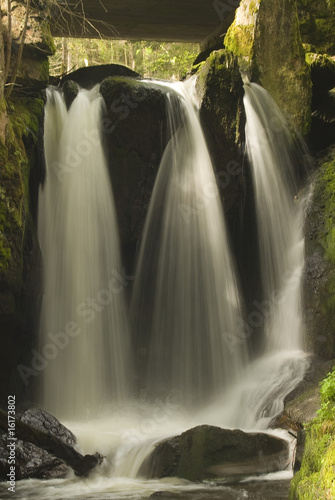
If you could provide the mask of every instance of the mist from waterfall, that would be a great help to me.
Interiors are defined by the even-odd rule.
[[[137,356],[142,357],[142,383],[145,392],[155,395],[177,391],[185,402],[191,402],[203,405],[207,397],[219,392],[234,380],[247,360],[247,346],[239,335],[242,322],[242,313],[233,262],[231,256],[220,197],[213,168],[199,119],[196,103],[192,98],[192,90],[179,83],[172,84],[164,83],[162,87],[166,94],[167,115],[171,138],[162,158],[148,211],[140,249],[132,302],[132,323],[136,338]],[[189,87],[195,84],[187,81]]]
[[[39,353],[45,364],[42,371],[43,386],[41,398],[43,406],[58,417],[83,416],[89,411],[99,411],[101,407],[124,399],[129,391],[131,367],[129,348],[129,337],[124,292],[126,284],[120,261],[118,233],[112,190],[100,131],[102,118],[103,100],[96,88],[90,91],[81,90],[68,111],[62,93],[50,87],[47,91],[44,138],[46,165],[46,178],[39,197],[38,235],[44,263],[44,292],[40,325]]]

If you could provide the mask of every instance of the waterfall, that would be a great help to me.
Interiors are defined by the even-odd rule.
[[[112,191],[100,132],[103,101],[96,88],[90,91],[81,90],[68,111],[62,95],[57,89],[48,88],[45,112],[45,130],[44,135],[46,166],[46,181],[40,191],[39,202],[38,233],[44,264],[44,292],[40,325],[40,338],[38,355],[41,365],[43,384],[41,397],[44,407],[59,417],[85,415],[88,409],[99,409],[103,405],[123,399],[129,390],[130,361],[129,356],[129,337],[124,292],[126,281],[120,262],[118,234]]]
[[[201,486],[171,478],[151,481],[141,478],[142,465],[157,443],[197,425],[208,424],[249,431],[267,430],[274,417],[282,411],[284,399],[303,377],[307,364],[306,354],[302,352],[303,332],[300,291],[304,251],[302,231],[305,199],[295,200],[295,169],[290,152],[293,144],[287,123],[269,95],[256,84],[245,84],[246,150],[251,166],[254,185],[263,295],[261,304],[264,321],[264,347],[258,358],[250,362],[246,337],[251,334],[240,295],[215,175],[199,119],[199,111],[194,92],[195,80],[182,83],[147,82],[165,91],[170,139],[163,155],[148,210],[139,252],[130,310],[130,316],[135,352],[131,353],[125,299],[126,276],[121,267],[117,226],[111,185],[100,130],[103,108],[102,99],[96,88],[90,91],[81,90],[68,111],[61,91],[47,89],[44,138],[47,177],[39,195],[38,234],[44,262],[44,292],[40,325],[40,341],[37,354],[43,381],[42,400],[44,407],[60,418],[66,418],[78,439],[77,447],[84,454],[99,451],[105,458],[101,468],[94,470],[87,482],[71,477],[57,482],[58,493],[47,491],[50,498],[98,497],[113,494],[117,498],[138,498],[157,491],[184,491]],[[136,358],[135,375],[144,398],[131,399],[132,353]],[[106,412],[90,420],[83,418],[92,409],[99,411],[111,403]],[[36,498],[44,498],[39,485],[32,485]],[[232,493],[218,486],[220,496]]]
[[[166,97],[168,120],[171,137],[162,158],[148,211],[140,249],[132,302],[132,322],[136,337],[137,356],[141,358],[145,390],[150,394],[162,394],[177,391],[184,401],[199,401],[202,405],[205,397],[219,391],[234,380],[247,359],[247,345],[240,335],[242,316],[239,294],[225,226],[222,207],[213,168],[199,119],[197,107],[185,84],[161,84],[167,92]]]
[[[266,337],[266,351],[301,349],[303,344],[302,330],[301,281],[304,260],[303,219],[303,203],[294,203],[296,170],[291,154],[294,147],[291,131],[283,115],[270,95],[259,85],[252,83],[244,86],[245,93],[244,100],[246,115],[246,148],[251,167],[255,193],[258,235],[261,267],[260,271],[263,290],[263,308],[266,312],[264,329]]]

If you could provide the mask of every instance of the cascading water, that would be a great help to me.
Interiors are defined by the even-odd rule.
[[[96,88],[89,92],[82,89],[67,112],[62,94],[56,90],[48,89],[45,113],[45,136],[46,178],[44,187],[40,190],[38,231],[44,264],[44,293],[41,316],[39,353],[46,363],[43,372],[43,406],[57,416],[82,415],[88,410],[96,409],[125,397],[129,389],[129,374],[131,369],[127,320],[124,297],[124,280],[120,263],[118,235],[112,191],[100,133],[102,109],[102,99]]]
[[[290,154],[293,146],[292,137],[288,124],[271,96],[261,87],[253,82],[244,86],[245,93],[244,102],[246,114],[246,148],[251,167],[255,192],[258,232],[261,266],[261,277],[265,301],[263,305],[266,310],[265,332],[266,336],[266,350],[291,350],[302,348],[302,317],[300,284],[304,260],[304,244],[302,232],[302,208],[294,203],[295,187],[295,168]]]
[[[302,378],[307,360],[301,350],[302,330],[300,284],[303,261],[303,203],[293,203],[294,187],[289,153],[290,141],[286,123],[266,92],[255,84],[245,85],[246,131],[247,151],[254,175],[261,259],[266,341],[261,357],[248,364],[245,342],[239,342],[247,318],[242,322],[240,302],[215,177],[193,100],[185,88],[182,84],[157,84],[165,87],[171,138],[162,159],[149,209],[141,246],[132,305],[132,322],[136,337],[137,357],[143,355],[145,367],[141,382],[143,389],[156,399],[141,401],[128,400],[126,406],[112,406],[104,418],[84,422],[72,421],[68,425],[78,438],[78,445],[82,453],[100,452],[106,457],[103,466],[84,481],[75,477],[49,482],[42,488],[37,480],[23,482],[21,492],[39,499],[84,498],[144,499],[156,491],[175,491],[177,499],[195,491],[196,498],[207,498],[208,484],[198,485],[177,480],[147,481],[139,477],[141,465],[157,441],[203,423],[248,430],[267,429],[272,418],[282,410],[284,398]],[[39,235],[45,266],[45,293],[42,310],[40,351],[48,361],[45,370],[44,405],[57,415],[68,414],[70,407],[78,421],[86,408],[116,400],[127,391],[128,339],[122,288],[124,281],[120,268],[113,200],[99,130],[101,99],[96,91],[81,91],[68,112],[61,93],[49,89],[45,116],[45,152],[47,167],[46,182],[40,193]],[[216,498],[247,498],[249,494],[219,485]],[[185,410],[188,401],[203,403],[202,411]],[[217,396],[215,402],[208,407],[205,396],[211,392]],[[173,400],[176,389],[179,400]]]
[[[293,164],[292,155],[296,146],[293,142],[292,133],[287,122],[271,96],[261,87],[254,83],[248,83],[244,85],[245,92],[244,101],[246,116],[246,150],[251,167],[254,186],[263,293],[263,301],[257,309],[258,316],[261,308],[264,320],[264,341],[261,356],[250,365],[243,374],[240,381],[226,397],[232,403],[225,413],[225,423],[247,429],[266,429],[273,418],[283,410],[285,396],[291,392],[302,379],[308,365],[307,357],[301,350],[303,346],[303,326],[301,296],[301,285],[304,257],[303,218],[308,196],[302,196],[295,203],[294,198],[296,186],[295,179],[296,168]],[[306,154],[306,149],[301,139],[298,140],[299,153]]]
[[[144,389],[156,395],[168,392],[177,391],[185,402],[199,400],[203,405],[204,397],[219,391],[236,378],[247,358],[245,343],[235,342],[241,318],[240,302],[225,226],[220,198],[212,165],[194,102],[183,84],[161,84],[167,92],[166,100],[171,137],[162,159],[148,211],[139,257],[134,288],[132,313],[138,351],[146,353]]]

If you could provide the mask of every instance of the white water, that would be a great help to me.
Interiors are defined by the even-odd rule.
[[[267,301],[267,353],[251,364],[247,364],[246,342],[241,341],[239,320],[242,316],[218,193],[211,163],[193,102],[182,87],[173,85],[169,96],[171,128],[175,131],[163,157],[144,233],[134,294],[133,321],[141,328],[148,327],[149,335],[144,337],[144,345],[137,341],[146,369],[142,383],[148,394],[161,391],[160,400],[153,395],[150,403],[128,400],[127,405],[113,405],[100,418],[89,421],[70,421],[66,424],[77,435],[79,450],[84,453],[100,452],[106,457],[102,466],[87,479],[77,479],[72,475],[66,480],[50,481],[46,484],[36,480],[21,482],[19,498],[53,499],[70,498],[142,499],[157,491],[173,491],[182,495],[189,492],[218,493],[217,498],[248,498],[248,494],[210,483],[197,485],[174,478],[159,481],[145,480],[139,476],[141,465],[157,441],[203,423],[247,430],[266,430],[271,420],[283,409],[283,399],[301,379],[307,364],[305,355],[300,351],[301,341],[300,279],[303,262],[302,209],[293,203],[293,191],[279,175],[284,190],[283,197],[289,204],[280,215],[281,205],[272,211],[278,217],[283,216],[289,228],[289,237],[285,236],[284,256],[277,252],[275,232],[264,226],[269,232],[263,245],[265,266],[275,266],[271,273],[274,285],[264,286],[264,297]],[[64,160],[64,147],[55,149],[53,140],[45,140],[49,179],[55,176],[52,187],[46,182],[40,208],[40,225],[47,208],[52,222],[43,222],[58,230],[41,232],[45,247],[51,249],[48,264],[53,266],[58,258],[52,249],[62,233],[61,224],[67,225],[67,210],[60,203],[84,181],[70,177],[73,169],[64,173],[65,183],[72,187],[59,186],[54,171],[50,168],[55,157],[61,164]],[[79,133],[77,123],[84,123],[82,112],[92,106],[87,94],[82,91],[76,115],[71,107],[68,116],[60,94],[54,94],[57,108],[49,98],[46,116],[46,136],[52,133],[62,141],[71,140],[71,147],[78,147],[82,136],[73,139]],[[254,125],[263,133],[267,126],[257,121],[253,109],[248,109],[247,138],[249,156],[254,149],[267,177],[266,166],[277,167],[263,135],[255,134]],[[198,411],[188,413],[185,393],[201,398],[208,391],[213,393],[213,400]],[[67,395],[67,404],[73,407],[74,390],[81,392],[81,405],[92,404],[89,400],[90,392],[79,378]],[[76,380],[83,362],[79,360],[74,362],[71,373],[60,381]],[[76,253],[79,265],[83,264],[84,250]],[[98,353],[84,350],[86,357],[93,360]],[[180,110],[176,106],[175,91],[183,103]],[[58,286],[62,291],[58,298],[69,292],[64,284]],[[91,187],[96,183],[88,166]],[[55,378],[51,390],[56,390],[60,383]],[[180,398],[175,400],[165,394],[171,392]],[[153,305],[159,309],[147,318]],[[285,302],[287,308],[280,308],[279,298]],[[60,262],[52,273],[64,268]],[[268,188],[269,179],[258,187]],[[281,197],[274,197],[273,203],[281,203]],[[284,472],[286,478],[292,476],[292,470]],[[51,319],[56,315],[50,303]],[[276,222],[283,232],[285,223]],[[286,272],[284,281],[280,279],[280,272]],[[58,279],[54,273],[49,285],[52,290],[52,279]],[[64,305],[56,310],[63,315]],[[285,160],[281,160],[279,167],[284,168]],[[296,240],[294,234],[292,226],[297,228]],[[95,297],[96,289],[87,296]],[[287,312],[290,319],[280,317]],[[58,323],[55,331],[63,331]],[[75,322],[83,321],[75,315]],[[262,120],[267,119],[261,111]]]
[[[118,235],[112,191],[100,134],[102,99],[95,88],[90,93],[82,89],[67,113],[62,95],[56,90],[48,89],[48,97],[45,112],[45,130],[46,182],[40,193],[38,231],[44,266],[44,293],[41,317],[39,352],[43,383],[42,406],[59,417],[74,415],[85,415],[87,411],[99,410],[101,406],[123,399],[129,389],[128,379],[131,369],[127,320],[124,297],[126,282],[120,264]]]
[[[252,170],[255,192],[263,292],[267,311],[265,324],[266,350],[294,350],[303,348],[303,331],[301,301],[301,281],[304,259],[304,242],[302,233],[303,223],[303,203],[299,207],[294,202],[295,188],[294,173],[296,169],[291,156],[293,145],[292,134],[285,119],[271,96],[259,85],[253,83],[244,85],[245,94],[244,103],[246,114],[246,147]]]
[[[137,337],[137,353],[143,356],[145,390],[156,395],[173,391],[179,392],[184,401],[203,403],[205,397],[222,390],[225,385],[231,384],[247,360],[247,346],[245,342],[238,342],[241,313],[239,294],[229,247],[221,203],[213,168],[199,120],[197,108],[190,92],[180,83],[162,85],[167,92],[167,111],[171,138],[164,153],[159,169],[146,219],[138,262],[132,304],[133,328]]]

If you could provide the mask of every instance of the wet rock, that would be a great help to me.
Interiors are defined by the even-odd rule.
[[[243,98],[243,86],[236,58],[223,49],[212,52],[198,72],[197,89],[201,102],[200,115],[217,175],[217,179],[225,211],[233,226],[241,216],[245,195],[245,181],[242,168],[243,156],[244,119]]]
[[[312,50],[322,54],[335,54],[334,23],[335,25],[335,4],[333,1],[325,0],[297,0],[298,14],[300,25],[300,30],[303,43],[309,46]]]
[[[311,84],[310,71],[305,60],[305,55],[300,36],[296,2],[289,0],[242,0],[236,12],[235,19],[225,36],[224,43],[226,48],[238,56],[241,69],[251,80],[261,84],[272,96],[283,111],[289,115],[297,128],[305,135],[309,130],[311,117]]]
[[[335,337],[334,333],[335,315],[334,293],[335,287],[335,277],[334,228],[335,212],[334,195],[335,177],[334,173],[335,157],[335,151],[334,147],[324,157],[319,159],[319,168],[315,175],[313,195],[305,218],[305,238],[306,256],[303,280],[305,307],[305,315],[307,350],[325,359],[331,359],[335,357]]]
[[[111,77],[104,80],[99,88],[106,104],[106,115],[103,126],[105,143],[108,151],[108,159],[120,231],[120,236],[126,263],[130,262],[131,268],[135,255],[136,247],[142,234],[145,219],[158,169],[162,155],[169,139],[168,133],[165,98],[165,92],[160,88],[150,86],[146,83],[135,79],[123,77]]]
[[[79,86],[76,82],[71,80],[67,80],[64,84],[63,87],[64,96],[67,108],[69,109],[72,103],[78,94],[79,90]]]
[[[70,469],[62,460],[54,457],[47,452],[39,448],[32,444],[18,440],[16,443],[15,454],[16,480],[31,478],[48,479],[65,477]],[[16,414],[17,418],[37,429],[48,432],[60,438],[67,444],[73,446],[76,441],[75,436],[54,417],[46,411],[36,408],[21,411]],[[6,475],[9,471],[8,459],[7,434],[0,432],[0,480],[7,480]]]
[[[288,450],[287,443],[281,439],[264,433],[246,433],[240,430],[229,430],[207,425],[202,425],[189,430],[178,436],[160,442],[141,468],[141,474],[149,478],[178,477],[194,481],[217,477],[230,477],[235,475],[265,473],[284,469],[288,462]]]

